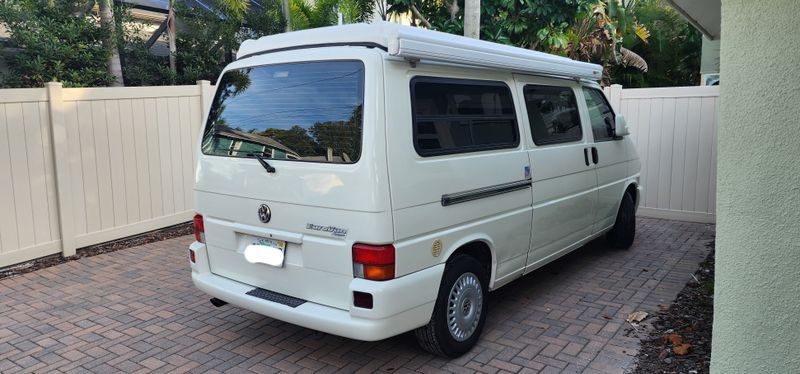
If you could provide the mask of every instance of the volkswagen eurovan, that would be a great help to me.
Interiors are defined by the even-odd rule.
[[[385,23],[340,26],[281,34],[243,42],[236,59],[221,73],[200,139],[195,188],[195,242],[189,247],[193,282],[218,305],[229,303],[277,319],[348,338],[375,341],[413,330],[424,349],[454,358],[468,351],[478,340],[487,314],[487,293],[564,255],[595,238],[605,236],[613,247],[629,247],[634,239],[640,163],[623,118],[612,109],[598,84],[602,67],[542,53],[437,32]]]

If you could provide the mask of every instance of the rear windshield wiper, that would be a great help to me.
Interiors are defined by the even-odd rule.
[[[262,154],[251,153],[246,156],[255,157],[268,173],[275,173],[276,169],[270,165],[269,164],[266,160],[266,159]]]

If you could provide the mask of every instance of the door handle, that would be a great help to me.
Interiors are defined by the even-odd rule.
[[[583,150],[586,167],[590,165],[588,155],[588,150],[589,149],[585,148]]]
[[[592,159],[594,164],[597,164],[599,161],[598,152],[596,148],[594,147],[592,147],[591,151],[592,155]]]

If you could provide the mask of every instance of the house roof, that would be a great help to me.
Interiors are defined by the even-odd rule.
[[[289,49],[310,48],[333,45],[365,45],[378,47],[387,51],[389,55],[401,57],[411,60],[429,60],[493,68],[525,73],[566,77],[598,81],[602,75],[602,66],[570,59],[541,52],[469,38],[457,35],[381,21],[368,24],[362,23],[318,28],[266,36],[255,40],[248,40],[242,43],[237,53],[237,59],[261,54]]]
[[[690,23],[708,38],[712,40],[718,40],[721,36],[720,32],[721,26],[721,0],[665,0]]]
[[[279,149],[287,153],[299,156],[295,151],[287,147],[270,137],[252,133],[248,133],[222,125],[217,125],[216,134],[228,138],[242,140],[271,147],[272,148]]]

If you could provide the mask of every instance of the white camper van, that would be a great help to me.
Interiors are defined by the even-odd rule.
[[[414,330],[423,349],[453,358],[467,352],[479,338],[487,313],[487,293],[548,263],[598,237],[606,236],[612,247],[630,247],[634,237],[640,163],[623,118],[612,110],[598,84],[602,67],[547,54],[388,23],[330,27],[271,36],[243,43],[236,59],[221,74],[200,142],[195,187],[195,242],[189,247],[193,282],[219,306],[227,302],[286,322],[354,339],[373,341]]]

